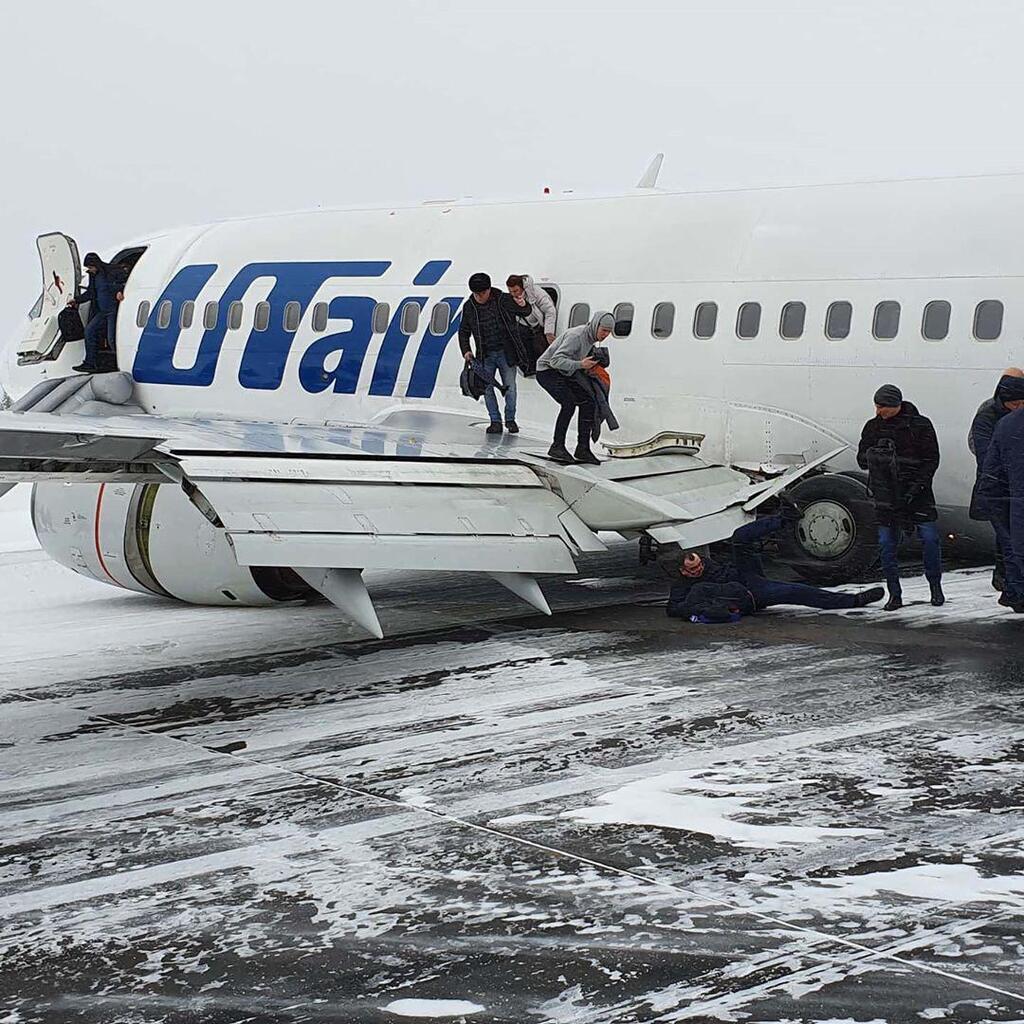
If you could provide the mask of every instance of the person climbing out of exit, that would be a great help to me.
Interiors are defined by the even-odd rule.
[[[116,326],[118,306],[124,297],[123,291],[127,274],[118,266],[105,263],[96,252],[88,252],[81,263],[89,277],[88,286],[74,298],[69,299],[68,305],[77,308],[84,304],[89,303],[89,319],[85,327],[85,357],[82,363],[72,368],[77,372],[95,372],[99,369],[98,356],[101,343],[105,340],[110,350],[116,354]]]

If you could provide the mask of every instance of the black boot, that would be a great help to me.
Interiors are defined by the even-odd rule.
[[[887,580],[889,596],[887,603],[883,606],[885,611],[894,611],[903,607],[902,594],[901,586],[898,579]]]
[[[508,420],[505,424],[505,429],[508,433],[513,434],[519,434],[519,428],[517,424],[514,420]]]
[[[87,373],[93,373],[97,372],[97,367],[93,365],[84,362],[71,368],[74,372]]]
[[[879,586],[862,591],[855,595],[856,599],[856,607],[862,607],[880,600],[885,596],[885,589]]]
[[[998,604],[1005,607],[1012,607],[1014,603],[1010,596],[1005,592],[1003,592],[998,599]]]
[[[931,604],[936,607],[940,607],[945,604],[945,597],[941,586],[941,582],[937,581],[935,582],[930,582]]]
[[[503,433],[503,427],[501,422],[493,422],[486,428],[486,433],[490,435],[498,435]]]
[[[591,450],[588,445],[583,444],[579,444],[576,449],[574,455],[575,459],[578,463],[594,465],[601,465],[600,461],[597,457]]]
[[[564,464],[573,464],[574,460],[572,456],[568,451],[563,443],[554,442],[548,450],[548,456],[555,461]]]

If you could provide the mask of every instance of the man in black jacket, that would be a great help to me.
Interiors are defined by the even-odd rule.
[[[925,574],[930,586],[932,605],[941,606],[945,600],[941,586],[941,543],[936,522],[938,517],[931,483],[939,465],[939,448],[933,424],[912,403],[904,401],[900,388],[886,383],[874,395],[876,414],[863,428],[857,455],[858,465],[869,473],[869,490],[874,500],[878,524],[882,563],[890,596],[884,610],[893,611],[903,606],[899,573],[898,551],[903,531],[917,532],[923,544]]]
[[[760,557],[754,543],[783,528],[787,518],[799,518],[800,512],[791,502],[787,502],[781,515],[764,517],[740,527],[732,536],[732,558],[725,560],[715,560],[694,551],[685,554],[679,569],[679,577],[672,586],[667,607],[667,616],[705,623],[731,621],[775,605],[793,605],[824,609],[848,609],[866,606],[884,596],[884,590],[879,587],[852,594],[835,592],[799,583],[787,583],[766,578]]]
[[[977,520],[993,520],[980,493],[980,488],[987,451],[998,423],[1010,412],[1024,406],[1024,371],[1016,367],[1009,367],[1003,372],[993,397],[985,401],[979,407],[972,423],[968,438],[968,447],[975,457],[977,465],[977,474],[970,507],[970,518]],[[1005,562],[998,529],[993,525],[996,535],[996,553],[992,579],[993,587],[1005,595]]]
[[[85,358],[83,363],[72,368],[78,372],[95,372],[98,368],[98,355],[100,342],[105,338],[110,349],[116,353],[115,345],[117,312],[121,301],[127,277],[120,266],[104,263],[96,252],[88,252],[81,263],[89,276],[89,282],[85,290],[67,303],[72,306],[90,303],[89,320],[85,327]]]
[[[463,303],[459,333],[459,343],[466,362],[478,359],[492,376],[499,375],[503,386],[507,388],[504,405],[505,429],[514,434],[520,431],[516,422],[517,369],[529,356],[528,329],[519,321],[532,311],[524,296],[518,302],[492,285],[488,274],[477,272],[469,278],[470,297]],[[494,387],[487,387],[484,396],[490,419],[487,434],[500,434],[504,431]],[[475,342],[475,357],[471,347],[470,338]]]

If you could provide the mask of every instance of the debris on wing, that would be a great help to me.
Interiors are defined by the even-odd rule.
[[[638,442],[615,444],[604,442],[602,443],[609,456],[615,458],[633,458],[668,451],[683,451],[692,454],[699,452],[706,435],[692,432],[662,431],[646,440]]]

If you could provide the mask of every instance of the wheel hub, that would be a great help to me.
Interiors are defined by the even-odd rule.
[[[802,547],[811,556],[821,559],[835,559],[846,553],[854,543],[856,532],[854,517],[845,506],[835,500],[818,500],[806,507],[804,515],[797,528],[797,536]]]

